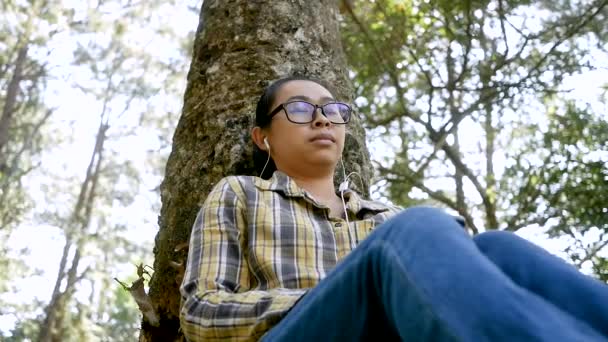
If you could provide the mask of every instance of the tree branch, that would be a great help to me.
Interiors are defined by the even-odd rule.
[[[113,279],[118,282],[125,290],[129,292],[135,301],[143,315],[145,320],[151,325],[155,327],[160,326],[160,319],[148,294],[146,293],[144,283],[144,279],[143,275],[147,273],[142,265],[139,265],[137,269],[138,269],[138,279],[131,284],[131,286],[128,286],[116,278]]]
[[[445,195],[440,191],[436,191],[432,190],[426,186],[418,179],[414,176],[403,172],[399,172],[382,166],[378,162],[374,161],[378,170],[388,176],[387,178],[394,182],[400,181],[409,183],[418,188],[427,194],[433,199],[444,204],[455,211],[465,218],[467,228],[470,228],[474,235],[479,233],[479,229],[475,226],[473,218],[469,212],[458,206],[458,204]]]
[[[601,240],[593,243],[593,245],[590,251],[586,253],[585,257],[578,261],[577,264],[578,267],[581,268],[583,263],[592,259],[596,256],[598,252],[599,252],[608,245],[608,239],[607,239],[603,241]]]

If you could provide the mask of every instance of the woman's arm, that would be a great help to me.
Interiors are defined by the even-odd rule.
[[[307,290],[301,289],[271,289],[266,291],[252,290],[252,276],[246,258],[247,235],[245,208],[240,185],[236,177],[227,177],[218,183],[208,196],[199,213],[192,230],[188,260],[184,280],[181,287],[182,305],[180,315],[181,329],[189,341],[216,341],[237,340],[241,341],[256,340],[277,323]]]

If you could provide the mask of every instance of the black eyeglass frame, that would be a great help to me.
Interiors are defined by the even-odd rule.
[[[333,124],[345,124],[349,123],[352,116],[352,107],[346,103],[334,101],[335,102],[329,102],[323,105],[319,105],[302,100],[295,100],[293,101],[286,102],[277,106],[269,115],[269,120],[282,110],[284,110],[287,118],[290,122],[298,124],[307,124],[312,122],[315,120],[317,113],[317,109],[321,109],[321,113]],[[289,115],[285,106],[291,103],[295,103],[297,102],[301,102],[309,104],[315,107],[313,114],[310,121],[304,122],[297,122],[290,119]],[[330,120],[327,116],[324,110],[324,106],[330,105],[333,104],[340,104],[345,106],[349,109],[349,113],[347,119],[343,122],[338,123]]]

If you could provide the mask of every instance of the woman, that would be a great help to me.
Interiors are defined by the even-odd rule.
[[[282,341],[348,341],[371,340],[444,341],[608,341],[608,287],[579,273],[574,268],[513,234],[502,232],[482,233],[471,239],[454,218],[437,209],[418,207],[402,211],[379,203],[363,200],[353,191],[334,192],[333,176],[344,146],[345,128],[352,114],[349,106],[337,101],[322,83],[304,78],[293,77],[280,80],[268,87],[258,103],[252,137],[257,149],[267,154],[261,177],[233,176],[222,179],[209,194],[195,222],[192,233],[187,268],[181,290],[183,300],[180,318],[183,333],[191,341],[247,340]]]

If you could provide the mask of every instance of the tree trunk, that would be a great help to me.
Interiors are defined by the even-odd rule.
[[[493,122],[492,106],[487,105],[485,109],[486,114],[484,124],[484,128],[486,135],[486,145],[485,150],[486,158],[486,190],[487,194],[490,199],[490,205],[486,207],[486,213],[487,229],[499,229],[498,224],[496,203],[497,197],[496,181],[494,167],[495,142],[496,136],[496,129]]]
[[[109,127],[102,118],[97,134],[94,148],[78,198],[65,230],[66,240],[54,289],[49,303],[45,309],[45,317],[40,326],[38,341],[47,342],[62,341],[63,325],[63,317],[77,284],[83,277],[86,271],[78,275],[78,269],[86,239],[86,230],[90,223],[92,210],[96,195],[96,190],[100,175],[103,158],[104,144],[106,137],[106,132]],[[70,249],[75,245],[75,252],[71,260],[70,268],[66,271]],[[65,290],[61,290],[61,285],[66,280]]]
[[[455,181],[456,197],[456,204],[459,212],[467,212],[467,209],[465,200],[463,179],[464,177],[463,173],[456,167],[454,177]],[[454,148],[460,155],[460,147],[458,131],[457,129],[453,134],[454,138]]]
[[[9,140],[9,129],[11,125],[13,113],[14,113],[17,101],[17,97],[19,93],[19,86],[22,79],[22,73],[26,60],[28,49],[28,45],[24,43],[24,46],[19,49],[15,62],[13,74],[6,90],[6,96],[0,119],[0,172],[7,167],[7,160],[4,149]]]
[[[204,1],[194,44],[193,58],[189,73],[184,106],[173,140],[173,149],[167,164],[165,178],[161,186],[162,209],[159,221],[160,229],[156,238],[154,272],[150,282],[150,297],[161,321],[156,327],[143,319],[140,341],[180,341],[184,339],[179,332],[179,286],[187,254],[185,249],[197,211],[213,185],[224,176],[238,174],[253,174],[252,149],[249,133],[253,120],[255,105],[264,87],[274,80],[292,74],[302,74],[320,78],[335,86],[334,95],[347,101],[352,100],[352,92],[340,40],[337,2],[332,0],[260,1],[239,0],[227,1]],[[358,171],[365,182],[371,179],[371,167],[360,121],[355,119],[350,126],[345,146],[344,160],[347,171]],[[363,192],[367,195],[369,184],[364,184]]]

